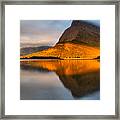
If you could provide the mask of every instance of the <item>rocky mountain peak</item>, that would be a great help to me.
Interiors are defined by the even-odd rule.
[[[80,25],[80,21],[78,20],[73,20],[71,26],[76,26]]]
[[[93,46],[95,46],[99,47],[100,43],[100,28],[83,20],[73,20],[70,27],[66,29],[60,38],[58,44],[60,43],[73,42],[71,43],[85,44]]]

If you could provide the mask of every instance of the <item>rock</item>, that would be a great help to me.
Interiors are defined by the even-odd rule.
[[[60,38],[58,44],[61,43],[70,42],[74,43],[85,44],[93,46],[95,46],[99,47],[100,45],[100,28],[97,26],[91,24],[82,20],[78,21],[80,20],[74,20],[69,28],[66,29]]]

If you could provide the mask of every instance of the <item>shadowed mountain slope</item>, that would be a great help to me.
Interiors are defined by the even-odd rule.
[[[95,46],[99,47],[100,45],[100,29],[99,27],[86,22],[81,20],[82,21],[74,20],[69,28],[66,29],[60,38],[58,43],[63,43],[70,42],[74,43],[83,44],[94,46]]]
[[[29,47],[21,48],[20,50],[20,54],[21,56],[24,55],[30,54],[36,52],[44,50],[50,48],[50,46],[41,46],[37,47]]]

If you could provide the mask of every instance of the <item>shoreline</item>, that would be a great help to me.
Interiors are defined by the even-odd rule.
[[[34,61],[41,60],[99,60],[101,59],[95,58],[69,58],[57,59],[37,59],[25,58],[20,58],[20,61],[32,61],[36,60]]]

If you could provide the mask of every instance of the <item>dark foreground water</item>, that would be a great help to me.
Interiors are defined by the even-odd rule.
[[[95,60],[28,60],[22,60],[20,63],[21,67],[20,76],[20,99],[23,100],[99,100],[100,98],[100,65],[99,61]]]

